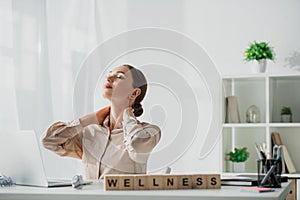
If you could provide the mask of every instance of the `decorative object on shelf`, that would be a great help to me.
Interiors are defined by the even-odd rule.
[[[281,122],[286,123],[291,123],[292,121],[292,112],[290,107],[286,106],[284,106],[283,108],[282,106],[281,113]]]
[[[294,51],[283,60],[285,60],[285,64],[284,67],[287,67],[294,70],[300,71],[300,51]]]
[[[229,152],[227,155],[229,157],[228,161],[229,160],[233,162],[233,172],[245,172],[245,162],[249,157],[249,153],[246,146],[242,148],[235,148],[234,151]]]
[[[255,41],[249,45],[245,52],[245,56],[244,60],[248,62],[251,61],[255,61],[253,62],[252,63],[252,71],[256,73],[263,73],[267,70],[266,69],[267,60],[274,60],[275,56],[275,54],[272,46],[271,48],[267,42],[257,42]]]
[[[254,105],[252,105],[247,109],[246,114],[246,122],[249,123],[260,123],[260,111],[258,107]]]
[[[230,96],[226,97],[226,117],[225,122],[228,123],[240,123],[240,117],[239,113],[238,104],[237,96]]]

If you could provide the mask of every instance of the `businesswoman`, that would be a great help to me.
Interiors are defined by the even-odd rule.
[[[57,122],[50,126],[42,139],[43,146],[61,156],[68,156],[81,159],[84,167],[84,178],[90,180],[101,178],[106,174],[121,174],[136,173],[141,174],[146,173],[147,160],[152,150],[160,140],[161,132],[159,127],[145,122],[138,121],[136,117],[140,116],[144,112],[141,103],[145,96],[147,88],[146,78],[141,71],[129,65],[123,65],[116,68],[109,73],[103,87],[103,96],[111,102],[111,105],[91,114],[70,122]]]

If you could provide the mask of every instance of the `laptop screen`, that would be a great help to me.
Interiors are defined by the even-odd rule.
[[[16,184],[38,186],[42,186],[47,187],[47,180],[42,160],[37,138],[35,132],[31,130],[27,131],[7,132],[0,133],[0,139],[1,143],[0,148],[0,162],[1,160],[0,169],[0,173],[7,176],[10,176]]]

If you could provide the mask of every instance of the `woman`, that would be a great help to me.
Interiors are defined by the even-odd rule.
[[[159,141],[161,133],[160,128],[154,125],[143,122],[139,122],[136,118],[144,112],[141,103],[146,93],[147,87],[146,79],[141,71],[129,65],[124,65],[116,68],[108,74],[104,87],[103,96],[111,101],[111,105],[98,111],[68,123],[60,122],[54,123],[47,131],[42,140],[44,147],[52,151],[61,156],[68,156],[78,158],[82,160],[84,167],[84,175],[85,179],[95,179],[102,178],[106,174],[146,173],[147,161],[150,153]]]

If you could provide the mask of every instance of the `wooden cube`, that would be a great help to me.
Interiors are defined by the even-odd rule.
[[[206,178],[207,182],[207,188],[210,189],[216,189],[221,188],[221,181],[220,174],[210,174],[206,175],[207,179]]]
[[[192,175],[178,175],[177,178],[178,176],[177,180],[178,178],[178,189],[192,189]]]
[[[148,190],[149,186],[148,188],[147,175],[136,175],[134,178],[134,190]]]
[[[178,177],[174,175],[165,175],[164,178],[164,189],[168,190],[177,189],[178,189]]]
[[[163,190],[164,188],[164,179],[165,179],[164,175],[150,175],[148,176],[147,177],[148,189],[151,190]]]
[[[192,188],[195,189],[206,189],[207,187],[207,176],[203,174],[196,174],[192,175]]]
[[[105,190],[119,190],[119,176],[113,175],[106,175],[104,178],[105,186]]]
[[[122,190],[133,190],[134,188],[134,176],[130,175],[123,175],[119,176],[119,189]]]

